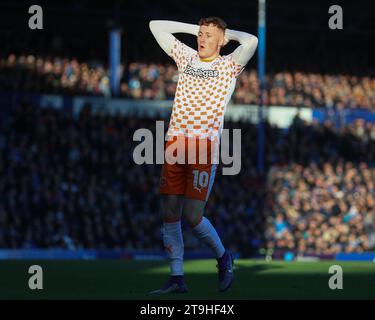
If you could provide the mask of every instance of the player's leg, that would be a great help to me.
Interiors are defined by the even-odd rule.
[[[205,243],[213,251],[216,258],[218,259],[222,257],[225,253],[225,249],[219,236],[215,229],[211,223],[207,218],[203,216],[206,201],[199,200],[195,199],[185,199],[184,204],[183,211],[183,215],[185,219],[188,223],[192,229],[194,235]]]
[[[184,246],[181,225],[181,220],[183,200],[183,195],[185,186],[186,170],[184,165],[178,164],[169,164],[168,162],[163,165],[160,181],[159,190],[161,197],[161,206],[163,217],[163,244],[170,263],[171,276],[167,283],[160,289],[150,292],[154,294],[159,294],[175,292],[180,293],[187,291],[183,277],[183,262]],[[171,142],[167,143],[168,146]]]
[[[188,156],[190,163],[188,167],[187,178],[187,183],[185,193],[185,198],[183,210],[183,215],[197,237],[206,243],[213,251],[216,257],[217,258],[221,258],[225,251],[224,247],[215,229],[207,218],[203,217],[205,207],[215,179],[217,164],[212,163],[211,158],[211,146],[208,140],[197,140],[196,145],[190,144],[188,147]],[[195,153],[190,151],[195,149]]]
[[[198,156],[197,163],[193,163],[189,165],[188,170],[187,185],[185,193],[185,199],[183,209],[183,215],[191,227],[194,235],[208,245],[214,253],[218,261],[219,277],[219,290],[224,291],[229,288],[233,280],[233,269],[232,271],[233,260],[230,253],[226,251],[218,234],[211,222],[204,215],[204,210],[209,196],[212,189],[216,173],[217,164],[212,161],[208,161],[205,163],[198,163],[202,155],[208,160],[212,160],[211,155],[211,145],[208,143],[197,147]],[[214,152],[218,151],[214,147]]]
[[[182,231],[181,226],[181,217],[182,213],[183,197],[180,195],[163,195],[162,198],[163,222],[163,245],[166,251],[168,257],[170,261],[170,268],[171,276],[183,276],[183,261],[184,247]]]
[[[229,289],[233,281],[233,258],[229,251],[225,250],[222,242],[216,230],[210,221],[210,220],[203,216],[210,187],[206,186],[204,181],[199,188],[194,188],[194,182],[189,179],[190,183],[185,195],[185,199],[182,214],[191,227],[194,235],[208,246],[212,250],[216,257],[218,263],[217,267],[219,272],[218,276],[219,290],[221,291],[225,291]],[[195,166],[194,169],[195,173],[191,174],[205,175],[208,171],[204,168]],[[211,181],[208,185],[212,186],[212,180],[214,179],[214,173],[212,170],[209,179]]]
[[[183,237],[181,227],[181,219],[183,199],[182,195],[162,195],[163,224],[163,244],[170,263],[170,277],[166,284],[161,288],[150,293],[153,294],[178,293],[184,293],[188,291],[184,281],[183,262],[184,248]]]

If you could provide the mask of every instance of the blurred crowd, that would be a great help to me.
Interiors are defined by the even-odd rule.
[[[0,248],[85,248],[162,249],[162,215],[158,192],[158,185],[161,165],[136,165],[131,157],[137,143],[132,141],[133,132],[139,128],[149,128],[154,131],[157,118],[141,118],[117,115],[93,114],[88,104],[75,116],[50,108],[36,108],[27,103],[20,106],[11,117],[0,120]],[[288,131],[266,125],[266,177],[256,171],[256,126],[242,121],[225,123],[225,128],[240,128],[242,132],[241,173],[236,176],[222,176],[219,168],[213,189],[206,208],[206,213],[229,248],[244,255],[256,254],[258,249],[262,247],[324,253],[331,253],[339,251],[358,252],[374,247],[371,241],[371,230],[375,232],[375,170],[375,126],[359,122],[338,132],[328,121],[324,126],[305,123],[297,117]],[[197,249],[202,246],[192,234],[189,227],[184,224],[186,250]]]
[[[335,132],[331,123],[326,123],[324,127],[316,126],[306,126],[297,117],[292,126],[284,135],[280,135],[276,144],[280,144],[282,148],[274,147],[274,152],[282,156],[269,167],[267,182],[268,191],[265,209],[267,217],[267,224],[265,236],[266,248],[271,249],[281,249],[292,251],[297,254],[307,253],[314,254],[335,254],[341,252],[361,252],[375,248],[375,125],[359,120],[350,125]],[[288,144],[287,150],[282,149]]]
[[[0,89],[32,91],[47,93],[55,93],[110,96],[110,91],[109,73],[107,67],[97,61],[87,62],[81,62],[76,59],[10,54],[0,59]],[[328,74],[308,73],[300,71],[284,71],[275,73],[269,73],[266,77],[266,93],[263,100],[268,105],[292,106],[318,108],[326,108],[331,110],[356,109],[375,110],[375,78],[368,76],[357,76],[346,74]],[[121,65],[120,96],[132,99],[173,99],[179,74],[174,64],[165,65],[159,64],[133,62],[126,66]],[[245,69],[239,77],[232,99],[233,104],[259,104],[259,85],[256,71]]]
[[[16,90],[30,92],[38,92],[56,94],[75,94],[98,95],[110,95],[110,90],[108,72],[100,63],[96,62],[88,63],[80,62],[76,59],[72,59],[53,57],[44,57],[29,55],[18,55],[11,54],[0,60],[0,88],[4,90]]]
[[[326,74],[306,73],[298,71],[294,72],[285,71],[266,75],[266,91],[264,103],[268,105],[293,106],[315,108],[324,108],[336,110],[348,109],[356,109],[375,110],[375,78],[352,76],[345,74]],[[233,99],[233,103],[250,104],[259,104],[259,86],[257,74],[255,70],[245,70],[239,77]]]
[[[305,167],[301,165],[277,166],[273,167],[269,173],[268,185],[271,196],[272,210],[274,214],[269,221],[269,227],[266,234],[267,240],[267,247],[271,249],[284,249],[293,251],[299,254],[305,253],[316,254],[335,254],[341,252],[358,252],[369,251],[370,245],[374,246],[374,242],[369,243],[368,233],[375,231],[375,169],[368,167],[365,162],[355,166],[350,162],[345,163],[340,162],[336,164],[326,163],[320,166],[313,163]]]

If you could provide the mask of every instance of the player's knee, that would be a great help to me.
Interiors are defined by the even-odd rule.
[[[205,202],[198,200],[190,200],[185,202],[185,204],[183,208],[183,214],[184,218],[192,228],[199,224],[202,218],[204,210],[205,204]]]
[[[176,222],[180,220],[181,218],[181,202],[176,199],[169,197],[165,197],[167,198],[164,198],[162,203],[163,213],[163,220],[166,222]]]
[[[163,220],[170,223],[179,221],[181,218],[181,214],[178,213],[178,210],[175,209],[177,208],[171,207],[166,206],[163,215]]]
[[[181,216],[174,214],[170,214],[164,213],[163,217],[163,221],[167,223],[172,223],[177,222],[181,220]]]
[[[187,222],[191,228],[193,228],[197,226],[200,222],[202,219],[202,215],[186,214],[184,217]]]

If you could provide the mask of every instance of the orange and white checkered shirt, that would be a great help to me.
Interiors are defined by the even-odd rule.
[[[175,39],[171,54],[178,67],[179,77],[168,130],[167,137],[182,135],[188,137],[211,138],[220,137],[222,131],[226,107],[234,90],[236,81],[244,66],[237,64],[231,54],[226,56],[220,56],[214,60],[209,62],[205,62],[201,61],[197,51],[187,46],[177,39]]]

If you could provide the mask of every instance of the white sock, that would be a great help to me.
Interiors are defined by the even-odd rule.
[[[182,233],[181,226],[181,222],[180,221],[176,222],[170,223],[163,222],[163,243],[168,257],[170,261],[170,270],[172,276],[182,275],[184,274],[183,269],[183,264],[184,246]]]
[[[193,228],[193,232],[196,237],[200,239],[211,248],[214,252],[216,256],[216,258],[218,258],[222,257],[225,252],[225,249],[222,243],[218,234],[213,226],[207,218],[203,217],[201,221],[198,225]]]

